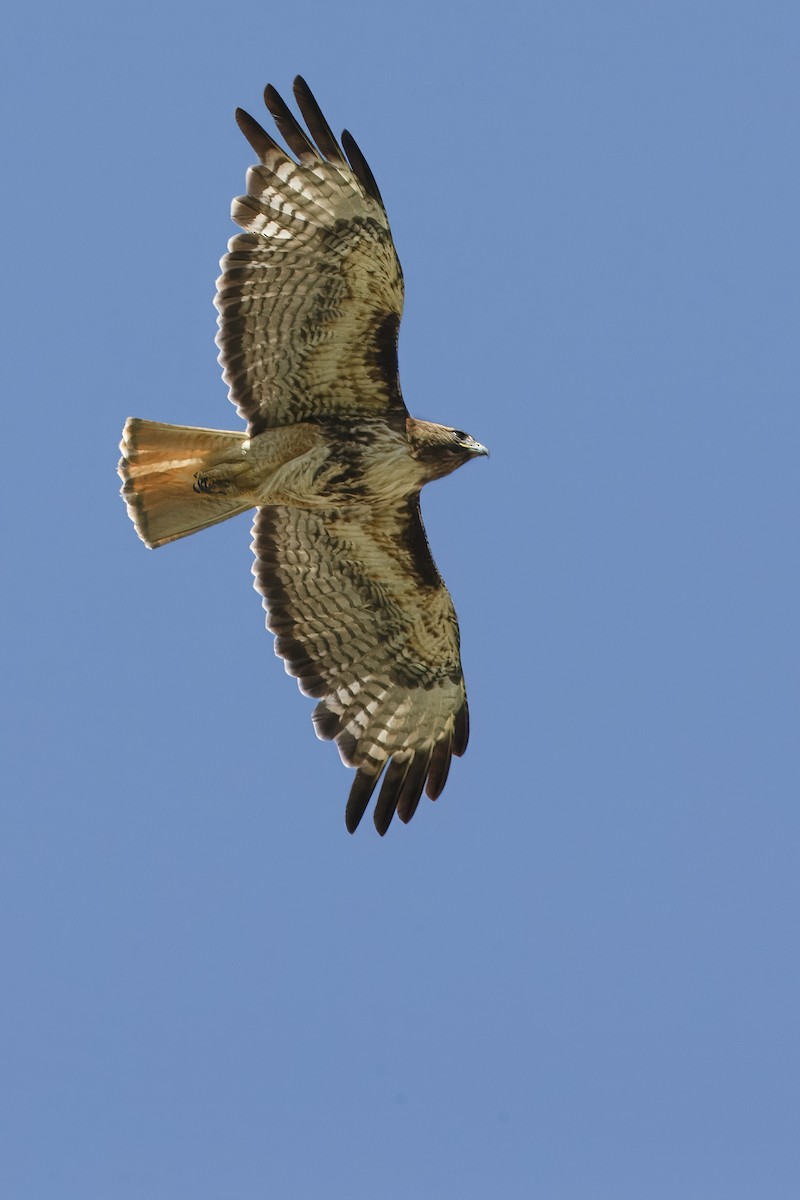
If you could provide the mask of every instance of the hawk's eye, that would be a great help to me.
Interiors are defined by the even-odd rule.
[[[459,430],[455,430],[454,435],[455,439],[459,442],[464,442],[468,440],[468,435],[464,432]]]

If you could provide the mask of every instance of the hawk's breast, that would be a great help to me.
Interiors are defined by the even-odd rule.
[[[362,421],[356,422],[333,421],[323,423],[324,436],[328,447],[328,457],[318,479],[319,493],[336,505],[352,503],[382,505],[393,505],[418,491],[422,484],[419,465],[412,455],[410,445],[405,434],[394,430],[382,421]]]

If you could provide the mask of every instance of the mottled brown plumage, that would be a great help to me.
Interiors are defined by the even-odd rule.
[[[232,217],[245,230],[231,239],[218,283],[220,361],[231,399],[247,422],[247,433],[201,430],[130,419],[124,430],[120,471],[129,512],[145,544],[160,546],[249,508],[258,509],[253,528],[254,572],[278,653],[302,690],[318,700],[313,716],[318,736],[336,740],[343,761],[357,770],[346,809],[347,829],[355,830],[384,772],[375,809],[375,826],[383,835],[395,814],[410,821],[424,791],[435,800],[445,786],[451,758],[467,748],[468,718],[455,611],[428,547],[419,507],[420,489],[486,450],[462,431],[410,418],[402,397],[397,370],[397,338],[403,302],[402,275],[379,190],[365,159],[347,132],[339,145],[306,84],[298,77],[293,88],[308,134],[270,84],[264,100],[294,159],[249,115],[238,109],[237,121],[260,160],[247,174],[247,194],[233,201]]]

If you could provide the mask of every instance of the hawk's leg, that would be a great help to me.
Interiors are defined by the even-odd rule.
[[[195,473],[193,489],[196,493],[217,496],[225,495],[235,490],[235,481],[233,476],[239,472],[232,471],[230,466],[222,466]]]

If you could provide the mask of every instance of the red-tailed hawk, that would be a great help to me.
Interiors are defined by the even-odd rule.
[[[382,836],[396,811],[403,822],[411,820],[424,789],[435,800],[445,785],[452,754],[463,755],[468,739],[468,713],[454,606],[430,553],[420,513],[420,489],[487,450],[463,431],[411,418],[402,399],[397,368],[397,338],[403,302],[402,274],[380,193],[364,157],[346,130],[338,144],[307,84],[298,76],[293,90],[313,143],[271,84],[264,100],[295,159],[241,109],[236,120],[260,160],[247,174],[247,194],[233,201],[232,218],[245,231],[231,238],[217,285],[220,361],[231,399],[248,424],[246,434],[168,425],[130,418],[125,425],[119,469],[129,513],[145,545],[158,547],[254,507],[255,585],[262,595],[277,653],[304,693],[319,700],[313,715],[317,736],[336,740],[343,762],[357,770],[346,808],[346,828],[354,832],[385,769],[373,819]]]

